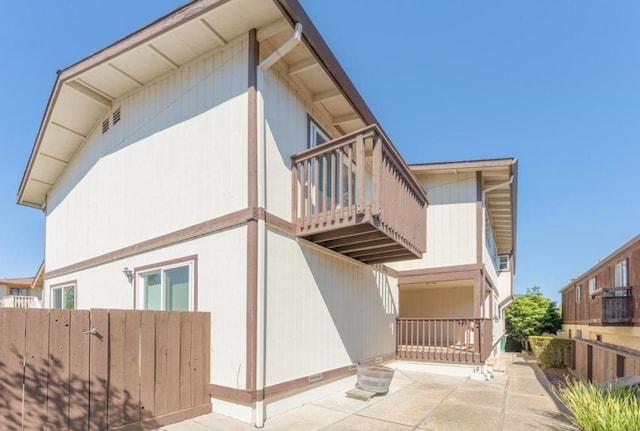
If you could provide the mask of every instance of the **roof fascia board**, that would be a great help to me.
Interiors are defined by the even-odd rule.
[[[420,173],[421,172],[441,171],[462,170],[479,170],[491,168],[509,167],[517,163],[517,159],[513,158],[506,158],[502,159],[489,159],[483,160],[461,161],[435,163],[415,164],[409,165],[412,171]]]

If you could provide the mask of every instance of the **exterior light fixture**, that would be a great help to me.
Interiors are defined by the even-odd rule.
[[[133,271],[127,267],[125,267],[122,272],[127,278],[130,284],[131,282],[132,284],[133,276]]]

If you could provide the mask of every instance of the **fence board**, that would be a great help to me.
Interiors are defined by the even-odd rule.
[[[180,380],[179,384],[180,400],[180,409],[183,410],[192,405],[191,396],[191,344],[192,340],[191,336],[192,328],[192,313],[182,312],[180,315],[181,320],[180,325],[181,332],[180,349]]]
[[[171,313],[168,315],[167,352],[167,408],[169,412],[180,411],[180,349],[175,347],[180,345],[181,328],[180,327],[180,313]]]
[[[141,365],[140,374],[140,398],[141,420],[151,419],[154,415],[155,383],[154,385],[155,373],[155,312],[151,311],[143,311],[141,314],[140,361]]]
[[[125,361],[124,363],[125,325],[126,319],[124,310],[110,310],[109,317],[109,376],[108,411],[108,424],[109,428],[114,428],[125,424],[124,415],[124,377]]]
[[[39,309],[28,309],[27,314],[25,337],[26,342],[25,351],[26,362],[25,373],[24,423],[26,430],[42,430],[42,417],[46,417],[48,377],[48,368],[49,310]]]
[[[90,358],[89,353],[91,335],[82,333],[90,329],[91,325],[90,315],[88,310],[78,310],[70,313],[70,395],[69,418],[69,428],[72,430],[84,430],[88,429],[89,423],[89,399],[90,395],[89,386],[89,362]]]
[[[168,413],[167,404],[167,346],[168,324],[168,312],[156,312],[156,322],[155,331],[156,335],[155,354],[155,389],[154,416],[160,416]]]
[[[90,388],[90,416],[89,430],[102,430],[107,429],[108,407],[108,399],[109,395],[108,386],[108,355],[109,329],[108,310],[96,309],[91,309],[91,327],[97,330],[98,336],[91,335],[90,342],[90,376],[89,380]]]
[[[38,430],[43,429],[70,430],[137,429],[181,420],[211,409],[206,389],[210,379],[210,313],[103,310],[43,310],[2,308],[0,312],[0,333],[4,334],[0,349],[0,429]],[[94,328],[93,333],[85,333]]]
[[[126,317],[124,339],[125,346],[124,349],[125,366],[124,375],[124,396],[125,400],[124,409],[124,417],[127,424],[141,421],[140,410],[140,373],[139,366],[133,366],[133,364],[139,364],[139,360],[141,328],[141,315],[140,311],[128,311]]]
[[[192,403],[197,406],[197,405],[205,403],[203,401],[207,394],[206,389],[204,369],[204,350],[203,346],[204,328],[204,319],[202,319],[202,314],[196,314],[193,316],[192,327],[192,344],[191,359],[193,374],[192,372],[191,387],[192,391],[191,395]]]

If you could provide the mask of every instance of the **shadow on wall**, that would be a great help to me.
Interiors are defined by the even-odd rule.
[[[396,346],[396,320],[398,308],[392,286],[387,275],[370,267],[337,258],[301,245],[303,255],[335,328],[352,363],[395,352]],[[333,329],[325,327],[323,331],[330,331]]]
[[[60,361],[55,358],[25,358],[12,348],[10,364],[0,361],[0,429],[7,430],[32,429],[78,430],[83,429],[105,429],[138,422],[144,417],[152,417],[153,413],[140,411],[130,392],[109,389],[106,379],[95,379],[91,381],[71,371]],[[144,421],[151,428],[161,426],[153,420]]]

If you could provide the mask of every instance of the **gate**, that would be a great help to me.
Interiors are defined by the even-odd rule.
[[[210,412],[211,406],[207,388],[210,378],[210,314],[201,312],[167,312],[124,310],[62,310],[1,308],[0,313],[0,430],[34,429],[69,430],[124,430],[156,427]]]

